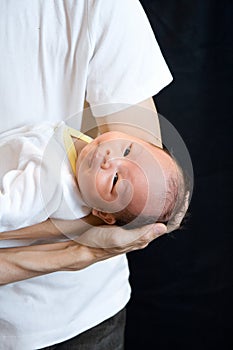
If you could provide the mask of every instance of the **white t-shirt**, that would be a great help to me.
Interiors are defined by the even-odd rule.
[[[81,123],[81,113],[85,97],[94,110],[94,105],[121,103],[134,104],[154,95],[171,82],[172,78],[155,39],[145,14],[137,0],[78,0],[62,1],[0,0],[0,50],[1,54],[0,77],[0,132],[27,124],[36,124],[44,121],[51,122],[58,122],[76,114],[77,118],[75,128],[80,129]],[[6,285],[0,287],[0,350],[30,350],[43,347],[66,340],[94,326],[115,314],[126,305],[130,297],[129,274],[126,257],[122,255],[96,264],[77,272],[58,272]]]

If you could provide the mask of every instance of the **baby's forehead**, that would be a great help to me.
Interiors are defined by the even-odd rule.
[[[98,136],[95,140],[99,143],[103,143],[107,145],[112,143],[124,143],[127,141],[134,143],[141,147],[141,149],[142,149],[149,152],[150,153],[154,156],[156,156],[158,152],[163,152],[165,151],[161,148],[155,145],[141,139],[135,136],[116,131],[110,131],[105,133]]]
[[[97,136],[96,140],[101,142],[105,142],[118,141],[116,140],[122,141],[120,140],[125,141],[127,140],[136,142],[139,144],[143,144],[144,141],[132,135],[117,131],[109,131],[105,133],[98,136]]]
[[[110,131],[106,133],[101,135],[97,139],[99,142],[105,145],[111,145],[111,143],[116,143],[120,145],[126,142],[130,142],[132,146],[132,151],[129,156],[128,155],[129,160],[133,161],[143,168],[145,172],[151,171],[153,167],[157,168],[158,166],[163,168],[164,172],[168,168],[169,164],[172,165],[173,161],[169,154],[159,147],[134,136],[126,134],[122,132],[114,131]]]

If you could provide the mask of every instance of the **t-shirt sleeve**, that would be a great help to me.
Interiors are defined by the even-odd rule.
[[[156,94],[172,81],[172,76],[161,52],[147,17],[139,1],[135,0],[102,0],[98,1],[89,1],[88,15],[89,39],[92,46],[93,54],[89,67],[86,98],[92,108],[96,105],[125,103],[126,104],[136,104]],[[102,115],[103,108],[94,110],[94,115]]]

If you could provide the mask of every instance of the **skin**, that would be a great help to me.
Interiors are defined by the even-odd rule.
[[[109,224],[115,224],[114,212],[118,212],[127,206],[129,210],[137,215],[143,212],[146,215],[153,215],[159,217],[164,205],[164,201],[166,190],[166,181],[167,177],[171,171],[176,171],[175,163],[171,159],[161,148],[152,145],[136,137],[125,134],[121,132],[113,131],[99,136],[92,142],[84,147],[79,154],[76,168],[78,185],[84,200],[89,206],[93,208],[92,213],[102,219]]]

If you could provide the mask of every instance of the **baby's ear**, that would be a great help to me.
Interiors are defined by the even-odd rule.
[[[98,217],[104,221],[106,223],[110,225],[111,225],[115,224],[116,220],[114,216],[113,215],[113,214],[100,211],[96,209],[92,209],[92,213],[93,215]]]

